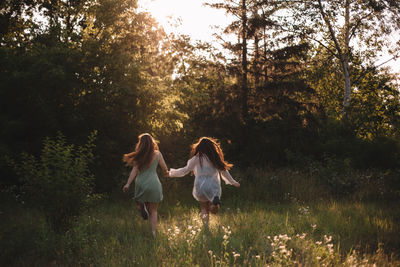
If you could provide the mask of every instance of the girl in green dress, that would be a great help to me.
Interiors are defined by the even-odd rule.
[[[128,165],[133,167],[126,184],[123,188],[123,192],[127,192],[131,184],[135,178],[135,193],[134,198],[136,202],[136,205],[141,214],[144,219],[149,219],[153,235],[155,235],[157,226],[157,213],[158,203],[163,199],[162,188],[156,171],[158,164],[162,168],[164,175],[168,178],[168,169],[161,153],[158,149],[158,146],[150,134],[140,134],[138,143],[136,144],[135,151],[128,154],[124,154],[123,160]]]

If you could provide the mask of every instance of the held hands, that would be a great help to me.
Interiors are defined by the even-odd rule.
[[[170,177],[170,173],[169,170],[165,170],[164,172],[164,176],[168,178]]]

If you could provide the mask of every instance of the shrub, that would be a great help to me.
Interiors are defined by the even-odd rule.
[[[52,228],[58,232],[68,229],[74,219],[89,203],[93,198],[92,192],[94,177],[89,169],[89,165],[93,158],[93,152],[96,131],[89,135],[87,144],[83,146],[76,146],[67,144],[64,136],[60,133],[55,139],[45,138],[44,145],[40,158],[38,160],[33,156],[26,153],[22,153],[21,162],[13,165],[20,179],[21,185],[21,194],[27,203],[42,210]]]

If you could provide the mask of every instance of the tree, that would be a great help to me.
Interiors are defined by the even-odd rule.
[[[111,185],[117,184],[110,177],[115,177],[120,161],[120,155],[135,143],[135,138],[140,132],[157,130],[156,124],[161,120],[165,99],[169,89],[175,62],[169,60],[169,54],[163,51],[168,43],[167,36],[158,26],[156,22],[148,13],[138,13],[135,0],[82,0],[54,1],[50,0],[38,1],[10,1],[5,2],[12,4],[9,8],[1,3],[2,12],[0,18],[8,28],[2,30],[0,45],[0,73],[1,139],[0,150],[5,154],[16,154],[23,150],[33,154],[39,154],[43,138],[54,136],[59,130],[75,143],[80,143],[92,130],[98,130],[99,145],[95,149],[99,158],[93,162],[103,168],[95,177],[100,190],[109,190]]]
[[[354,77],[350,70],[355,55],[362,57],[362,64],[369,65],[373,65],[375,59],[379,52],[385,47],[390,48],[390,40],[389,36],[400,29],[400,5],[398,1],[392,0],[384,0],[380,1],[370,0],[346,0],[344,1],[332,0],[323,1],[319,0],[313,1],[286,1],[290,3],[290,13],[294,17],[284,20],[291,26],[286,30],[298,33],[309,38],[317,44],[325,48],[331,54],[339,60],[341,68],[344,85],[343,96],[342,115],[345,119],[351,103],[352,87],[352,80]],[[400,39],[390,52],[394,55],[400,52]]]
[[[239,77],[240,82],[241,100],[241,118],[244,123],[246,123],[248,116],[248,44],[249,35],[248,34],[248,19],[250,12],[252,1],[250,0],[241,0],[239,2],[232,0],[227,0],[222,3],[207,4],[210,6],[219,9],[224,9],[228,13],[233,15],[239,19],[233,22],[226,28],[224,32],[228,34],[233,33],[237,35],[238,40],[238,44],[232,44],[229,42],[225,43],[224,46],[229,49],[235,54],[239,56],[240,67],[237,68],[237,73]]]

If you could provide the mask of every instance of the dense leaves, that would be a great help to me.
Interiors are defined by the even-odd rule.
[[[89,165],[93,159],[93,152],[95,137],[96,135],[94,131],[89,137],[88,143],[84,146],[77,147],[67,144],[64,137],[60,135],[55,139],[46,139],[43,148],[40,158],[38,159],[31,155],[23,153],[19,162],[12,164],[21,179],[21,190],[22,198],[29,206],[38,207],[43,211],[52,228],[57,231],[67,230],[71,225],[74,218],[80,214],[89,204],[94,199],[93,190],[94,177],[89,169]]]
[[[209,5],[224,10],[237,18],[218,34],[223,51],[212,44],[191,40],[189,36],[167,35],[150,14],[138,11],[135,0],[21,1],[6,0],[0,4],[0,119],[0,154],[14,157],[24,151],[37,156],[41,153],[43,139],[61,132],[74,144],[82,144],[93,129],[98,131],[93,168],[95,176],[95,190],[111,192],[125,173],[120,156],[132,149],[139,133],[150,132],[158,139],[168,164],[186,162],[190,143],[204,135],[220,138],[228,159],[241,166],[264,165],[278,166],[302,163],[301,157],[324,163],[326,158],[333,158],[352,167],[396,168],[399,163],[399,88],[393,75],[372,65],[378,53],[386,49],[395,55],[396,47],[390,50],[386,37],[399,29],[398,4],[394,1],[344,1],[336,10],[334,1],[263,1],[259,0],[223,1]],[[19,185],[22,179],[1,162],[2,186]],[[343,120],[344,80],[349,78],[351,102],[346,110],[346,120]]]

